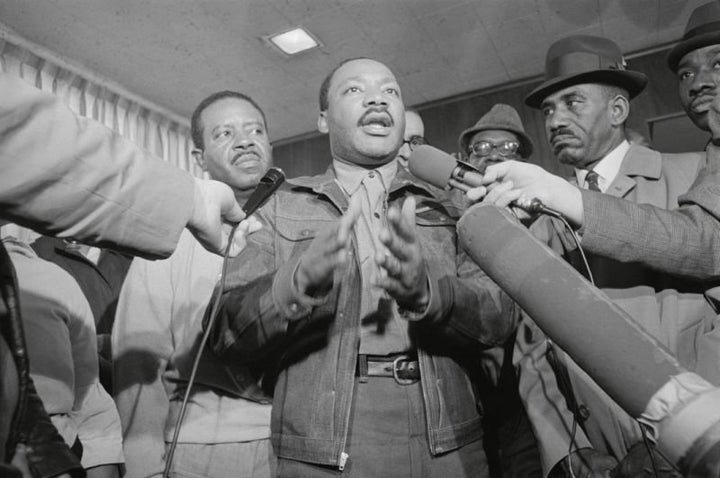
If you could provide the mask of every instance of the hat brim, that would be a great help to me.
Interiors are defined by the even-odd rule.
[[[543,100],[549,95],[559,90],[576,84],[587,83],[592,83],[607,84],[620,87],[627,90],[631,99],[643,91],[647,83],[648,79],[646,75],[640,72],[626,70],[606,69],[602,69],[571,75],[554,78],[543,83],[531,92],[525,99],[525,104],[536,109],[540,109]]]
[[[463,131],[459,137],[459,144],[461,157],[466,157],[471,137],[478,132],[490,130],[499,130],[512,132],[518,137],[520,144],[519,152],[523,158],[528,158],[532,153],[534,148],[532,140],[530,138],[525,132],[518,129],[507,126],[497,126],[489,125],[478,127],[474,126]]]
[[[686,40],[682,40],[674,46],[668,55],[667,60],[668,66],[673,72],[677,72],[679,63],[686,54],[697,49],[712,45],[720,44],[720,31],[715,32],[711,32],[695,36]]]

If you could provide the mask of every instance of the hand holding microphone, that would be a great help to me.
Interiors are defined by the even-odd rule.
[[[507,161],[487,167],[484,174],[468,163],[460,161],[437,149],[427,145],[421,145],[414,150],[409,161],[409,169],[416,176],[442,189],[450,187],[464,191],[467,198],[476,203],[485,197],[484,202],[493,204],[499,207],[515,206],[533,214],[542,213],[557,215],[553,210],[548,208],[540,193],[544,190],[539,181],[521,177],[526,187],[518,187],[510,172],[516,169],[522,174],[527,166],[536,168],[554,178],[543,170],[530,164],[514,161]],[[537,176],[531,169],[531,176]]]

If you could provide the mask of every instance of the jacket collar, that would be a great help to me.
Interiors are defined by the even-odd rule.
[[[304,176],[290,179],[286,182],[293,186],[311,190],[316,194],[326,196],[332,200],[343,212],[347,207],[347,199],[342,189],[337,183],[334,169],[331,164],[326,171],[322,174],[314,176]],[[438,201],[443,199],[440,190],[421,180],[412,175],[405,167],[399,167],[396,175],[389,188],[389,196],[393,196],[401,192],[406,190],[427,196]]]
[[[636,185],[635,177],[642,177],[653,180],[660,179],[662,172],[662,158],[660,153],[643,146],[632,144],[624,158],[618,174],[607,190],[607,194],[619,197],[623,197],[631,191]]]

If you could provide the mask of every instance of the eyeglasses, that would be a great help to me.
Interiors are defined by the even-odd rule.
[[[426,141],[424,137],[415,135],[417,136],[412,136],[409,140],[405,140],[404,139],[403,144],[408,144],[409,147],[412,152],[416,147],[427,144],[426,143]]]
[[[519,143],[512,141],[504,141],[498,144],[494,144],[486,141],[480,141],[471,145],[469,148],[468,154],[483,157],[490,155],[496,149],[499,155],[505,157],[515,154],[519,148]]]

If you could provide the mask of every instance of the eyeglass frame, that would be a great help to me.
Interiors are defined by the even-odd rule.
[[[412,152],[414,149],[415,148],[422,145],[426,145],[427,143],[426,139],[422,136],[418,135],[412,135],[409,140],[403,140],[403,145],[407,144]]]
[[[474,154],[478,157],[488,157],[493,151],[497,151],[500,156],[505,157],[518,153],[520,148],[520,143],[516,141],[505,140],[497,144],[488,141],[482,140],[471,144],[468,149],[468,156],[472,156]],[[475,148],[476,145],[480,145],[485,144],[490,146],[490,150],[485,154],[480,154]],[[512,151],[504,151],[500,148],[510,148]]]

